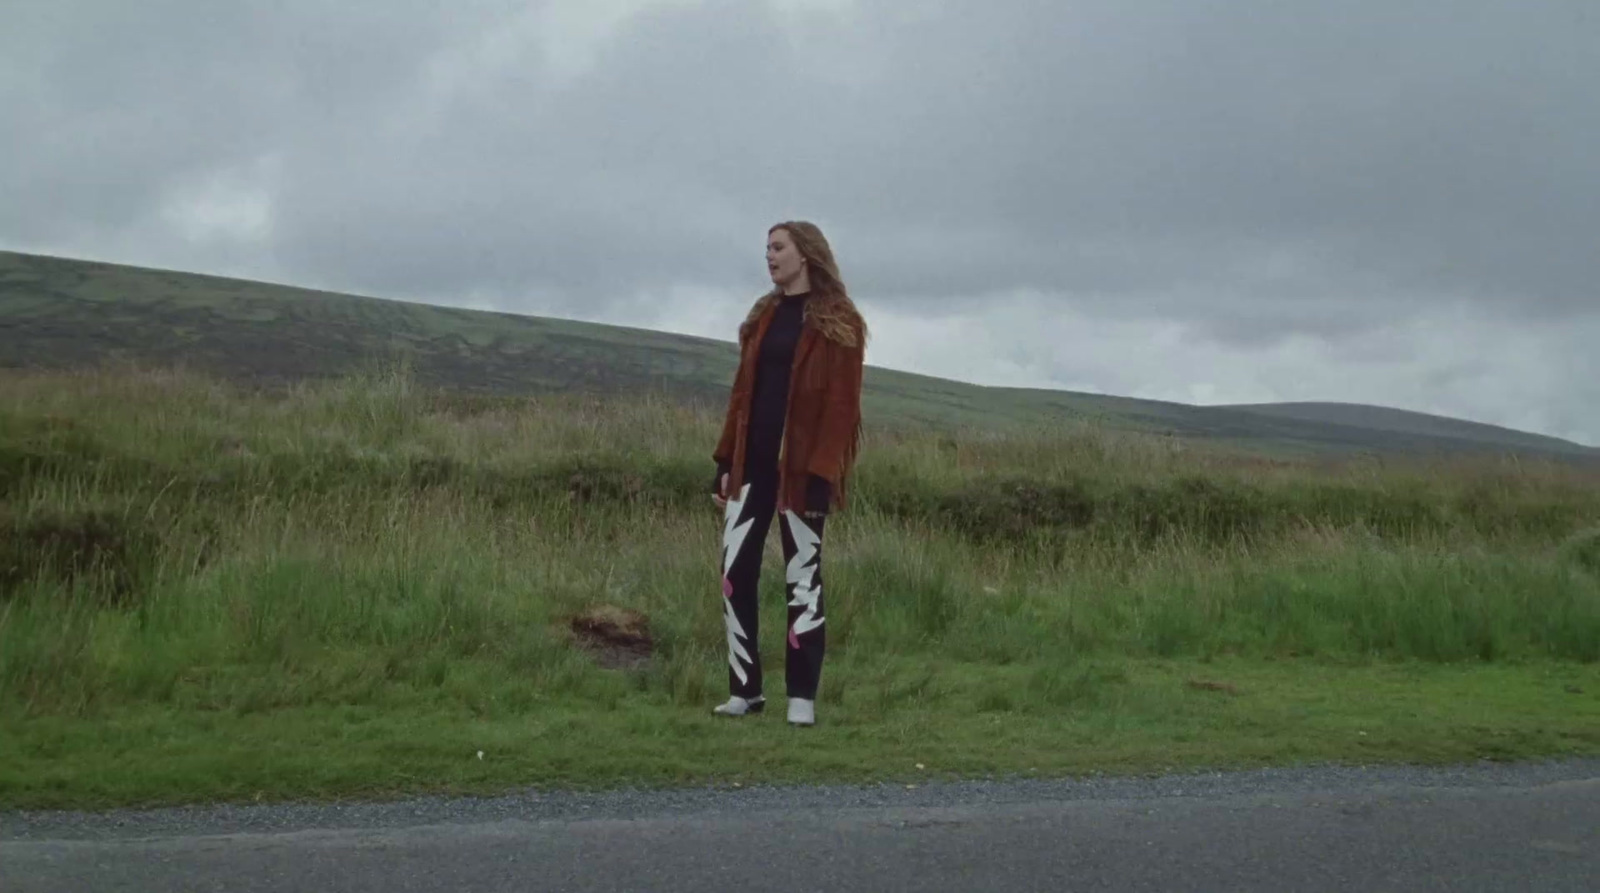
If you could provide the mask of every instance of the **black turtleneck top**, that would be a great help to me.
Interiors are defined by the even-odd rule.
[[[777,469],[783,436],[793,362],[803,325],[805,306],[810,294],[804,293],[781,298],[759,350],[754,382],[754,388],[747,432],[746,469],[750,472],[773,471]]]
[[[750,413],[748,419],[745,466],[747,479],[777,474],[788,404],[790,382],[796,350],[803,328],[805,307],[810,293],[783,296],[775,310],[758,352]],[[825,479],[811,475],[806,484],[806,512],[826,513],[832,488]],[[717,481],[728,469],[719,467]]]

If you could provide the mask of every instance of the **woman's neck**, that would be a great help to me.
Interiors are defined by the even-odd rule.
[[[783,285],[783,294],[786,296],[793,296],[805,294],[810,292],[811,288],[808,271],[802,268],[798,275],[790,282]]]

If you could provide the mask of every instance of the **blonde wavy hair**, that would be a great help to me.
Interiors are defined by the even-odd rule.
[[[801,255],[807,262],[812,296],[805,307],[805,317],[825,338],[846,347],[865,347],[869,334],[865,321],[849,296],[830,246],[819,227],[809,221],[785,221],[769,227],[768,236],[782,229],[790,235]],[[782,296],[782,289],[776,287],[757,300],[740,329],[741,342],[753,332],[757,322]]]

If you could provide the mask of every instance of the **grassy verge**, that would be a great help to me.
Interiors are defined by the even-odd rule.
[[[917,777],[995,772],[1129,771],[1328,760],[1444,760],[1600,752],[1600,483],[1562,466],[1491,462],[1444,466],[1314,465],[1196,452],[1167,441],[1073,428],[994,438],[981,432],[873,433],[852,510],[830,523],[827,568],[829,651],[819,728],[796,733],[775,717],[718,725],[706,711],[725,691],[724,637],[714,568],[720,525],[705,493],[715,420],[673,406],[572,401],[473,401],[418,392],[403,375],[349,380],[265,398],[200,378],[165,375],[9,375],[0,386],[0,806],[71,806],[488,789],[515,784],[593,785]],[[568,619],[597,604],[648,615],[654,651],[646,666],[609,671],[571,642]],[[762,640],[767,666],[781,667],[779,574],[767,574]]]
[[[1306,762],[1448,762],[1600,753],[1600,673],[1592,666],[1445,667],[1416,664],[1359,666],[1231,660],[1208,664],[1182,661],[1103,661],[1061,673],[1037,704],[1001,707],[991,698],[997,690],[1038,697],[1034,673],[968,665],[837,668],[853,684],[814,729],[791,730],[778,713],[732,723],[623,684],[597,700],[546,696],[525,707],[526,690],[493,672],[464,668],[460,687],[387,686],[349,705],[323,701],[256,712],[194,710],[148,703],[110,709],[91,722],[69,716],[34,717],[0,746],[0,786],[8,806],[44,808],[319,797],[368,797],[420,792],[490,793],[519,785],[587,787],[618,785],[739,784],[828,780],[918,784],[929,780],[1000,774],[1035,776],[1248,767]],[[1230,686],[1232,691],[1191,688],[1192,681]]]

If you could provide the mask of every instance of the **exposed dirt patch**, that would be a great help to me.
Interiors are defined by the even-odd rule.
[[[1203,680],[1187,680],[1187,687],[1196,690],[1219,692],[1234,696],[1239,694],[1238,688],[1231,683]]]
[[[136,600],[151,568],[158,545],[157,536],[122,517],[108,513],[86,512],[22,519],[0,514],[0,601],[40,574],[64,581],[94,580],[93,592],[108,605],[124,606]]]
[[[570,620],[570,628],[577,645],[593,655],[601,666],[610,669],[631,669],[647,664],[653,653],[653,640],[650,633],[648,617],[637,611],[610,605],[590,606]]]
[[[567,488],[569,499],[577,503],[588,503],[602,499],[610,501],[631,502],[638,501],[645,491],[644,480],[638,474],[607,472],[589,469],[581,469],[573,472],[569,479]]]

